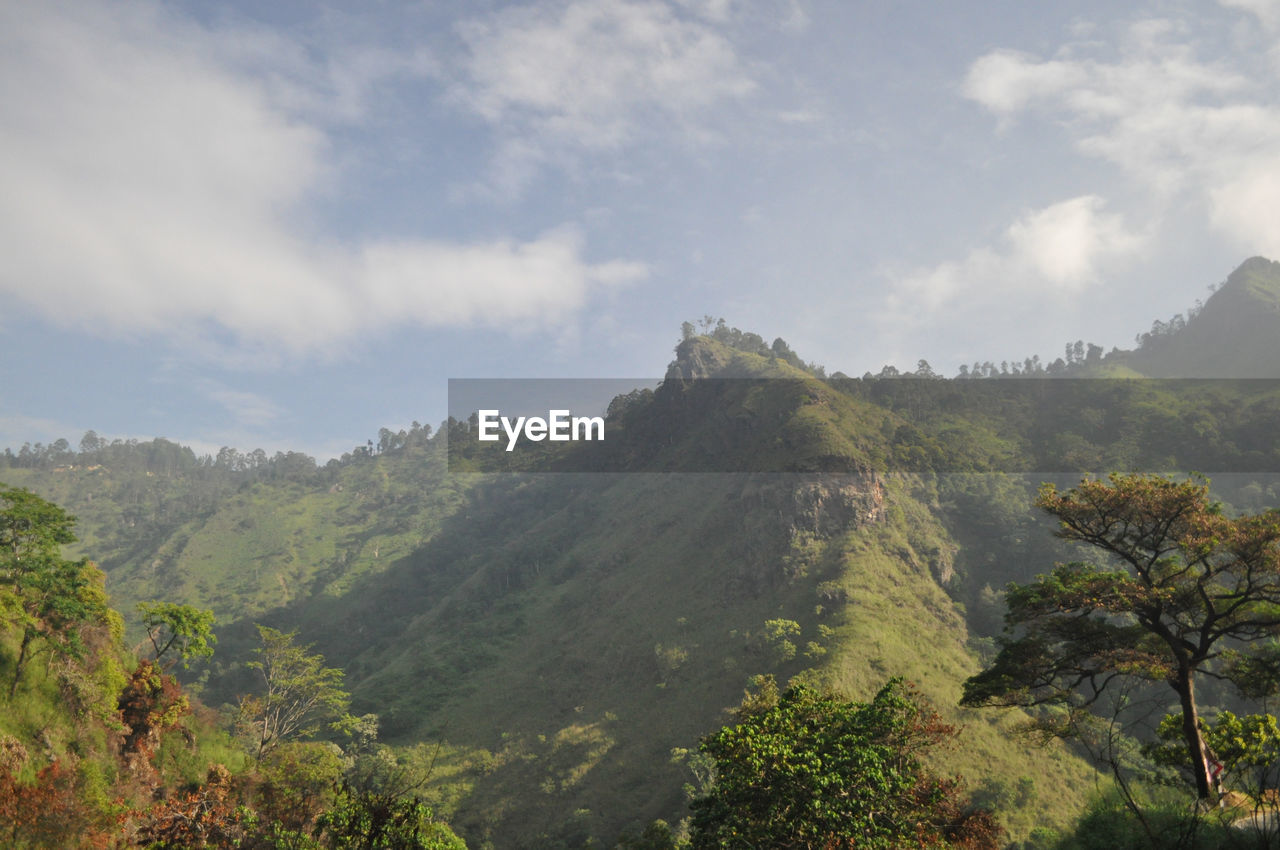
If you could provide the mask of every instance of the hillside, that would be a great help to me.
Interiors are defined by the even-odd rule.
[[[1017,715],[956,709],[962,681],[977,671],[1003,616],[1000,588],[1072,556],[1029,509],[1037,484],[1048,477],[1068,486],[1090,469],[1232,470],[1220,493],[1235,506],[1273,505],[1280,485],[1259,474],[1280,470],[1275,423],[1280,399],[1269,383],[892,379],[825,378],[781,343],[723,327],[681,341],[662,387],[617,404],[603,445],[550,447],[516,456],[478,446],[464,421],[394,435],[323,468],[299,456],[201,458],[171,443],[64,446],[9,458],[0,479],[61,502],[81,518],[78,549],[102,565],[114,603],[128,615],[137,601],[160,598],[212,608],[220,621],[218,653],[198,675],[207,701],[216,706],[248,691],[257,622],[292,630],[346,673],[357,713],[378,713],[382,737],[430,772],[434,801],[473,847],[608,846],[625,827],[685,817],[686,785],[700,782],[687,757],[758,673],[831,685],[852,697],[867,698],[892,676],[907,676],[964,732],[959,747],[940,754],[941,768],[962,773],[1020,841],[1036,826],[1067,827],[1094,788],[1095,771],[1060,745],[1039,749],[1014,735]],[[1069,369],[1066,378],[1099,373],[1189,377],[1245,373],[1256,377],[1280,363],[1280,264],[1254,258],[1240,267],[1191,320],[1141,347]]]
[[[1275,332],[1280,319],[1280,263],[1255,256],[1241,264],[1185,323],[1148,337],[1146,343],[1136,350],[1114,358],[1115,363],[1150,377],[1171,378],[1276,378],[1280,369],[1280,336]]]
[[[1046,790],[1038,802],[1028,790],[1003,816],[1017,835],[1042,822],[1065,825],[1091,785],[1091,770],[1060,748],[1026,751],[1009,735],[1013,717],[955,710],[961,680],[978,670],[964,618],[943,585],[955,585],[956,542],[939,520],[935,486],[913,476],[881,473],[905,448],[906,420],[875,403],[840,391],[786,362],[705,337],[683,342],[664,389],[625,416],[610,462],[614,468],[751,469],[756,473],[445,474],[442,440],[365,457],[312,479],[251,482],[235,486],[206,514],[175,523],[149,554],[107,564],[118,600],[160,595],[212,607],[225,625],[205,697],[215,704],[246,690],[250,680],[237,661],[248,656],[255,621],[294,629],[348,675],[357,711],[379,713],[383,738],[404,746],[445,742],[435,775],[443,810],[475,846],[578,846],[590,837],[608,842],[626,825],[682,818],[690,768],[671,759],[720,724],[753,675],[803,676],[867,698],[891,676],[906,675],[966,730],[962,751],[944,754],[946,768],[967,773],[970,783],[1010,798],[1013,785]],[[15,480],[66,498],[107,541],[113,476],[110,470],[77,468],[20,474]]]
[[[82,452],[53,464],[3,469],[3,479],[11,485],[29,487],[74,510],[80,521],[81,539],[71,551],[89,555],[109,574],[113,600],[128,613],[138,601],[164,597],[214,609],[222,621],[253,617],[316,593],[341,593],[358,575],[377,570],[428,541],[441,521],[461,506],[465,481],[447,475],[443,438],[424,428],[387,455],[364,454],[351,461],[321,469],[289,461],[252,468],[201,464],[190,451],[165,441]]]

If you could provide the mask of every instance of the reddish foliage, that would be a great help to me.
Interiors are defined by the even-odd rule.
[[[131,762],[134,756],[140,756],[149,762],[162,732],[175,726],[181,718],[190,711],[189,701],[174,678],[164,674],[155,663],[143,659],[138,665],[119,697],[118,706],[122,721],[128,730],[121,743],[121,756]]]
[[[963,783],[959,778],[947,779],[928,775],[913,789],[917,810],[923,817],[917,828],[917,841],[920,848],[946,847],[958,850],[996,850],[1004,846],[1004,830],[989,810],[973,808],[964,790]]]
[[[137,833],[138,844],[156,848],[237,847],[250,833],[249,813],[237,805],[229,772],[220,764],[210,768],[205,784],[197,789],[179,794],[153,805]]]
[[[84,848],[105,848],[111,845],[112,837],[98,827],[92,813],[84,808],[77,793],[77,776],[75,770],[64,761],[55,761],[39,770],[33,783],[20,782],[17,777],[27,759],[26,749],[12,737],[0,738],[0,845],[11,848],[79,847]]]

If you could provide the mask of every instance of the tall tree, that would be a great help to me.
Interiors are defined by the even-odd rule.
[[[61,655],[79,656],[84,649],[79,626],[92,622],[106,622],[109,614],[100,571],[86,560],[71,561],[62,557],[61,546],[76,541],[72,529],[75,519],[62,508],[25,489],[0,486],[0,611],[19,632],[19,646],[9,690],[11,700],[39,640]]]
[[[1210,497],[1204,480],[1178,482],[1154,475],[1112,475],[1108,481],[1088,480],[1062,494],[1051,485],[1043,486],[1036,504],[1060,521],[1058,536],[1092,546],[1109,556],[1107,566],[1084,563],[1062,564],[1030,584],[1009,586],[1006,630],[994,665],[966,682],[962,704],[1021,706],[1056,704],[1087,711],[1113,682],[1127,677],[1166,682],[1177,695],[1181,711],[1180,730],[1199,798],[1212,798],[1214,789],[1199,717],[1195,685],[1198,676],[1210,671],[1231,676],[1231,670],[1217,663],[1227,645],[1244,645],[1272,635],[1280,623],[1280,511],[1229,519]]]
[[[283,633],[275,629],[259,625],[258,629],[263,646],[256,650],[259,659],[246,665],[262,674],[264,689],[262,695],[241,697],[240,706],[240,723],[249,731],[256,757],[260,760],[282,741],[312,737],[326,725],[341,727],[354,721],[348,711],[349,695],[343,686],[343,671],[325,667],[322,655],[308,653],[309,647],[296,644],[296,632]]]

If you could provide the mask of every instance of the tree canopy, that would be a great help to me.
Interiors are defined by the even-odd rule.
[[[161,664],[161,659],[172,650],[176,653],[176,657],[172,656],[164,666],[168,667],[180,660],[185,668],[192,658],[212,656],[216,637],[212,631],[215,620],[213,611],[198,609],[189,605],[154,601],[139,603],[138,608],[153,653],[152,660]]]
[[[21,634],[8,694],[13,699],[27,664],[41,641],[55,655],[77,657],[85,651],[80,626],[88,624],[116,625],[117,619],[108,607],[101,572],[85,559],[73,561],[61,556],[61,546],[76,541],[72,529],[75,519],[62,508],[25,489],[0,486],[0,611]]]
[[[778,696],[767,688],[743,702],[738,725],[728,726],[702,740],[700,750],[715,760],[716,780],[708,794],[692,803],[692,848],[874,848],[963,846],[977,848],[998,846],[1000,830],[986,812],[970,810],[958,793],[958,782],[933,776],[923,765],[924,752],[956,734],[906,684],[894,678],[867,703],[851,702],[798,685]]]
[[[349,695],[343,686],[344,675],[340,669],[324,667],[324,657],[309,653],[310,647],[297,645],[295,632],[283,633],[275,629],[259,625],[258,629],[263,646],[256,650],[258,660],[249,662],[248,667],[260,671],[265,691],[259,696],[243,696],[240,706],[241,724],[248,732],[259,760],[283,741],[311,737],[327,725],[341,726],[355,720],[348,713]]]
[[[1130,676],[1168,684],[1179,697],[1181,735],[1199,798],[1212,797],[1214,790],[1195,693],[1196,676],[1210,671],[1230,677],[1232,669],[1220,663],[1225,648],[1249,645],[1272,634],[1280,624],[1280,511],[1230,518],[1209,498],[1207,481],[1176,481],[1156,475],[1112,475],[1108,481],[1088,480],[1063,494],[1046,484],[1036,504],[1060,521],[1058,536],[1092,546],[1109,557],[1106,566],[1079,562],[1059,565],[1030,584],[1009,586],[1006,630],[993,666],[965,682],[963,705],[1060,705],[1074,711],[1091,707],[1113,682]]]

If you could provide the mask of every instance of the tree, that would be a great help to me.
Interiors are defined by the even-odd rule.
[[[23,574],[39,568],[42,561],[56,557],[61,545],[72,543],[76,540],[72,530],[76,520],[62,508],[23,488],[11,488],[0,485],[0,553],[4,560],[0,562],[0,580],[10,584],[17,583]]]
[[[100,449],[104,442],[93,430],[89,430],[83,436],[79,444],[80,452],[87,455]]]
[[[20,631],[19,646],[8,696],[13,698],[26,665],[32,656],[37,640],[42,640],[52,651],[65,656],[80,657],[85,651],[79,628],[86,623],[106,623],[110,617],[100,571],[85,559],[70,561],[61,556],[61,546],[77,540],[71,530],[76,520],[62,508],[25,489],[0,487],[0,592],[0,609]]]
[[[283,633],[275,629],[259,625],[258,629],[263,646],[255,651],[259,659],[246,665],[260,672],[265,688],[262,696],[246,696],[241,698],[239,709],[241,725],[248,730],[258,761],[282,741],[312,737],[326,725],[339,728],[355,720],[348,714],[349,694],[343,687],[343,673],[340,669],[323,667],[323,656],[308,654],[309,647],[295,644],[296,632]]]
[[[1245,794],[1259,806],[1275,795],[1277,772],[1280,767],[1280,725],[1272,714],[1253,714],[1240,716],[1222,709],[1212,723],[1202,725],[1207,746],[1221,766],[1220,783]],[[1159,724],[1156,741],[1143,746],[1144,753],[1156,763],[1184,769],[1190,768],[1186,749],[1182,742],[1181,717],[1170,713]]]
[[[749,694],[739,712],[739,722],[703,739],[700,750],[715,760],[716,781],[708,794],[692,803],[692,848],[870,848],[964,846],[979,848],[998,846],[999,828],[986,812],[970,810],[959,794],[958,782],[933,776],[922,765],[923,752],[956,734],[900,680],[892,680],[868,703],[851,702],[798,685],[778,696],[770,678],[756,695]]]
[[[466,850],[465,844],[445,823],[436,820],[430,807],[418,798],[353,787],[345,781],[338,789],[334,805],[318,818],[318,828],[325,847],[344,850]]]
[[[1199,719],[1195,687],[1197,676],[1210,671],[1231,677],[1231,670],[1218,662],[1228,644],[1246,647],[1280,628],[1280,511],[1230,519],[1208,497],[1208,482],[1197,480],[1178,482],[1155,475],[1112,475],[1108,481],[1087,480],[1064,494],[1045,484],[1036,504],[1061,522],[1057,536],[1093,546],[1110,557],[1108,567],[1085,563],[1062,564],[1030,584],[1009,586],[1005,633],[994,665],[966,682],[962,704],[1018,706],[1060,705],[1071,711],[1088,710],[1113,683],[1132,677],[1168,684],[1179,698],[1181,735],[1199,798],[1208,799],[1215,793]]]
[[[215,622],[213,611],[185,605],[152,601],[139,603],[138,608],[153,652],[152,661],[160,666],[162,657],[172,650],[176,651],[177,657],[172,657],[163,665],[167,670],[180,660],[185,669],[192,658],[212,656],[216,637],[211,630]]]

